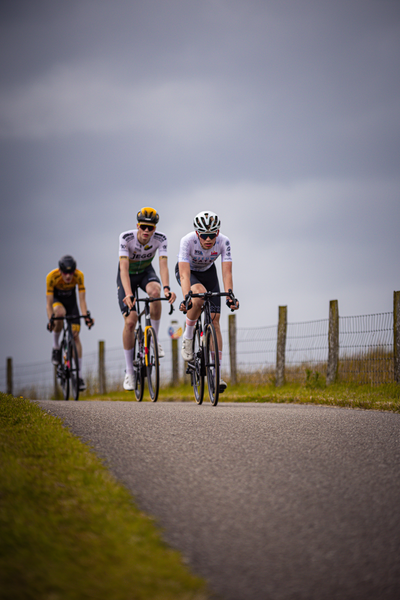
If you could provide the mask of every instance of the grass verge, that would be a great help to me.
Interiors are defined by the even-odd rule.
[[[204,582],[189,572],[179,553],[171,549],[163,542],[154,521],[136,507],[129,492],[117,482],[90,449],[62,427],[61,420],[50,415],[28,400],[0,394],[0,599],[5,600],[82,600],[87,599],[144,600],[203,600],[210,597]]]
[[[284,403],[315,404],[335,406],[346,408],[371,409],[400,412],[400,385],[394,384],[386,384],[378,386],[351,384],[338,384],[327,386],[318,379],[305,384],[287,384],[278,388],[271,384],[256,385],[252,383],[244,383],[228,387],[224,394],[220,394],[220,402],[263,402]],[[160,389],[159,401],[194,401],[193,391],[190,385],[181,385],[176,387],[164,387]],[[95,394],[84,399],[88,400],[135,400],[133,392],[118,391],[100,396]],[[145,390],[144,401],[149,400],[149,393]],[[205,392],[204,402],[208,403],[207,386]]]

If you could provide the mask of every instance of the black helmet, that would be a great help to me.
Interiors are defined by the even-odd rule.
[[[76,262],[73,257],[69,255],[64,255],[59,261],[59,267],[60,271],[67,274],[68,273],[73,273],[76,269]]]
[[[157,224],[159,220],[159,216],[155,209],[150,207],[143,207],[137,214],[137,222],[140,223]]]

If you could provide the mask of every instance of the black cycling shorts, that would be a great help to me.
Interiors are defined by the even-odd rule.
[[[61,304],[65,308],[66,312],[66,316],[72,316],[79,315],[79,309],[77,303],[76,293],[75,289],[71,291],[72,290],[65,291],[55,288],[54,287],[53,300],[53,306],[57,304]],[[72,323],[76,325],[80,325],[80,318],[72,319]]]
[[[135,274],[130,274],[130,279],[133,295],[136,290],[139,286],[145,293],[147,284],[151,282],[156,282],[161,283],[152,265],[151,265],[141,273]],[[118,300],[120,308],[122,314],[125,315],[127,311],[127,307],[123,301],[126,295],[121,281],[120,272],[120,268],[118,265],[117,284],[117,292]],[[132,309],[136,311],[136,306]]]
[[[195,271],[191,270],[190,275],[190,279],[191,285],[198,284],[198,283],[204,286],[207,291],[210,291],[215,293],[220,292],[219,282],[215,264],[211,264],[213,265],[205,271]],[[221,309],[221,301],[220,297],[211,298],[211,309],[213,313],[220,313]],[[181,285],[179,273],[179,263],[177,263],[175,269],[175,274],[178,284]]]

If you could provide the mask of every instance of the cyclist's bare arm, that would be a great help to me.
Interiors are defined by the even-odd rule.
[[[172,304],[176,298],[176,294],[169,289],[169,279],[168,260],[166,256],[160,256],[159,261],[160,275],[164,293],[165,297],[169,297],[169,303]]]
[[[182,292],[184,297],[188,294],[191,288],[190,277],[190,263],[186,262],[179,262],[179,272]]]
[[[120,266],[120,270],[121,280],[124,290],[125,296],[123,302],[127,305],[129,309],[132,309],[134,305],[134,299],[130,281],[129,272],[129,259],[126,257],[120,257],[119,262]]]
[[[222,262],[221,266],[223,282],[225,292],[229,293],[229,290],[233,290],[232,264],[232,262]],[[233,304],[230,306],[231,310],[236,310],[239,308],[239,304],[237,300],[236,304]]]
[[[86,315],[88,314],[85,291],[80,291],[79,294],[79,302],[80,310],[82,315]],[[95,324],[94,323],[95,321],[91,316],[90,320],[85,320],[87,325],[90,323],[90,327]]]
[[[46,311],[49,322],[51,318],[52,314],[53,316],[54,309],[53,311],[54,295],[52,294],[50,295],[46,295]]]

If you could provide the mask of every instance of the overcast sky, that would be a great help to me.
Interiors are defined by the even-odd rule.
[[[88,306],[97,321],[94,330],[82,334],[84,351],[94,351],[100,338],[111,348],[121,345],[123,323],[115,297],[119,233],[136,226],[135,214],[143,206],[154,206],[160,214],[159,230],[168,235],[171,286],[181,296],[173,274],[180,238],[192,229],[193,216],[203,209],[215,210],[222,220],[222,232],[231,238],[235,292],[242,305],[237,315],[238,328],[276,324],[279,305],[287,305],[289,322],[327,318],[330,299],[338,299],[341,316],[392,311],[394,289],[399,291],[400,153],[400,5],[399,0],[35,0],[14,0],[0,4],[0,35],[1,263],[0,366],[11,355],[16,364],[50,360],[51,336],[46,332],[45,277],[64,253],[72,254],[85,275]],[[164,311],[160,337],[166,337],[170,319]],[[226,328],[228,312],[224,307],[221,324]]]

